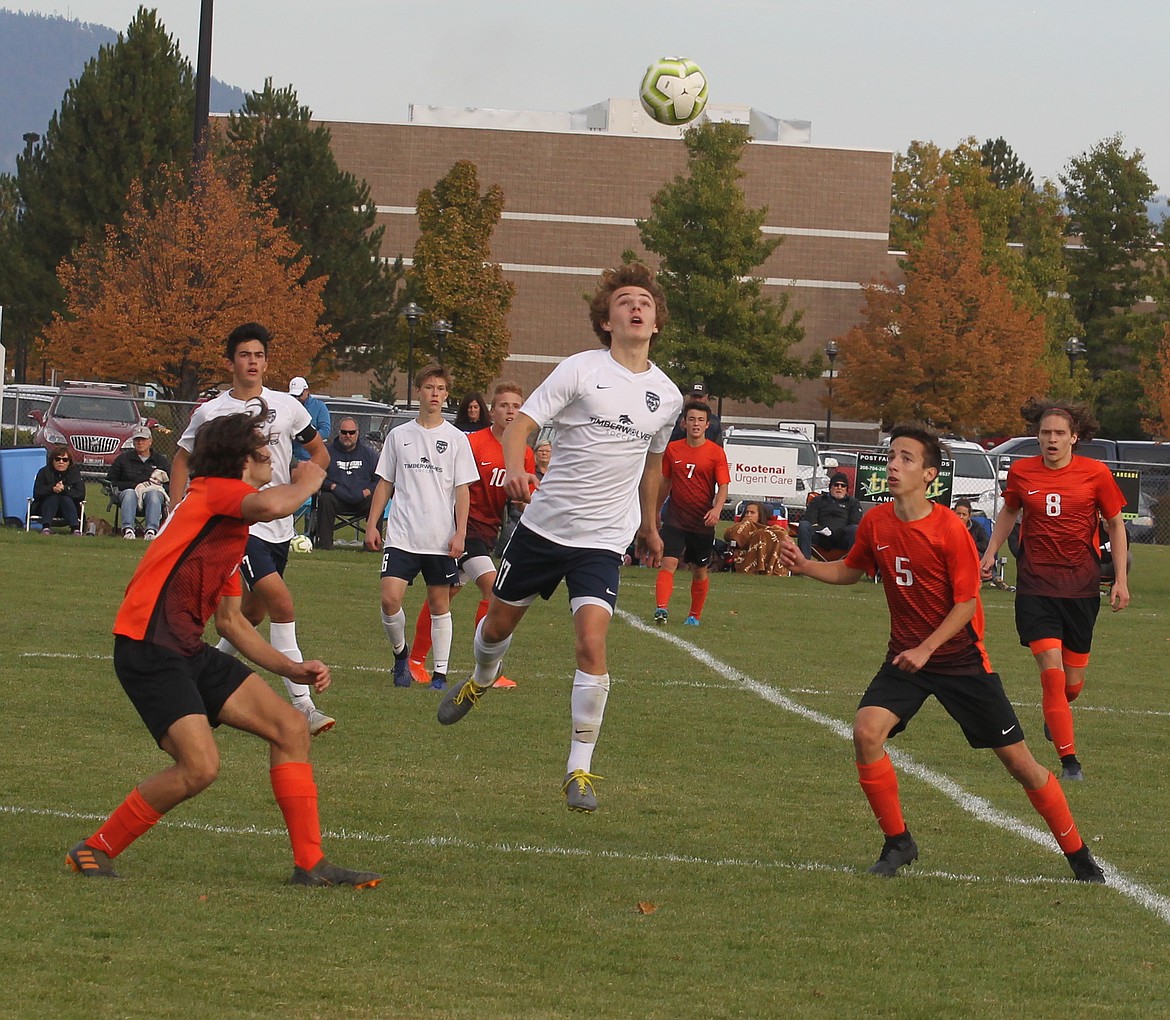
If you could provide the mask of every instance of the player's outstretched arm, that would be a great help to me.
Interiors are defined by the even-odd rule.
[[[255,629],[240,610],[241,599],[238,595],[222,598],[216,609],[215,618],[216,629],[220,636],[227,639],[249,661],[264,669],[297,682],[312,685],[318,693],[330,686],[331,676],[328,667],[322,662],[315,660],[295,662],[271,646]]]
[[[371,499],[371,505],[366,524],[365,541],[365,547],[372,551],[379,551],[382,546],[382,539],[381,528],[384,511],[393,493],[393,486],[388,480],[375,475],[376,483]]]
[[[526,468],[527,439],[540,424],[523,412],[518,412],[505,431],[501,443],[504,455],[505,469],[504,488],[508,498],[521,505],[529,502],[531,493],[538,483],[536,476]]]
[[[1012,511],[1004,505],[994,525],[987,547],[981,559],[980,566],[982,579],[987,580],[994,576],[996,556],[1001,546],[1011,532],[1019,516],[1018,511]]]
[[[292,468],[290,484],[269,487],[245,497],[241,505],[241,516],[249,523],[275,520],[291,515],[318,491],[325,477],[325,471],[312,461],[299,462]]]
[[[638,532],[645,550],[645,566],[656,568],[660,566],[664,547],[658,527],[658,516],[661,505],[659,498],[663,480],[662,469],[663,452],[648,452],[639,485],[639,499],[641,522]]]
[[[1110,591],[1110,603],[1113,612],[1117,612],[1127,607],[1130,602],[1130,594],[1128,586],[1128,537],[1122,516],[1119,514],[1105,521],[1113,557],[1115,580]]]
[[[917,672],[925,666],[935,651],[967,626],[974,617],[978,604],[977,598],[954,604],[952,609],[932,634],[921,644],[915,648],[901,651],[890,661],[894,667],[909,673]]]
[[[840,585],[850,585],[858,582],[865,573],[860,569],[848,567],[843,559],[828,563],[806,558],[792,540],[790,535],[781,535],[781,560],[791,573],[798,576],[807,576],[825,583]]]

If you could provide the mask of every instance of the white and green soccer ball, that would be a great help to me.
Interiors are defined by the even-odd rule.
[[[290,548],[297,553],[311,553],[313,550],[313,546],[309,537],[302,534],[297,534],[290,542]]]
[[[665,125],[678,126],[688,124],[701,114],[708,101],[708,86],[705,74],[695,62],[687,58],[665,57],[651,63],[642,80],[639,96],[643,107],[652,118]]]

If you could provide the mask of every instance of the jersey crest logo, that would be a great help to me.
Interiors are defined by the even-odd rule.
[[[656,412],[660,405],[661,401],[659,395],[651,391],[646,391],[645,396],[646,405],[651,412]]]
[[[436,440],[436,449],[438,453],[442,454],[447,450],[448,446],[447,441],[443,440]]]

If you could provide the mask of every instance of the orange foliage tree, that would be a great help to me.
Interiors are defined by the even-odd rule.
[[[92,379],[150,382],[169,398],[192,401],[224,376],[223,340],[239,324],[253,320],[265,324],[274,336],[269,378],[272,383],[303,372],[334,335],[321,323],[323,277],[301,283],[308,263],[270,208],[239,173],[230,180],[210,157],[193,169],[190,182],[178,171],[170,172],[162,199],[148,197],[138,181],[132,186],[122,224],[107,226],[103,242],[83,245],[57,267],[67,298],[66,313],[56,314],[43,335],[49,360],[67,374]]]
[[[961,194],[954,190],[932,213],[921,246],[908,265],[904,289],[875,284],[866,288],[862,322],[839,338],[840,370],[835,402],[842,411],[864,418],[881,420],[884,427],[903,420],[923,420],[944,431],[973,435],[1018,432],[1020,406],[1028,397],[1046,392],[1049,377],[1042,365],[1046,342],[1043,319],[1027,310],[1013,297],[999,268],[984,261],[982,231]]]

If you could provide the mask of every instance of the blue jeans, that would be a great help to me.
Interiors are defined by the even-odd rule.
[[[163,498],[161,493],[157,491],[147,491],[144,496],[143,507],[145,522],[145,531],[158,531],[161,522],[163,503]],[[133,529],[138,508],[137,494],[133,488],[122,490],[119,497],[120,509],[120,519],[122,530]]]
[[[42,499],[36,509],[44,528],[49,528],[55,518],[63,518],[73,530],[78,530],[80,523],[80,519],[78,506],[74,499],[64,493],[50,493]]]

